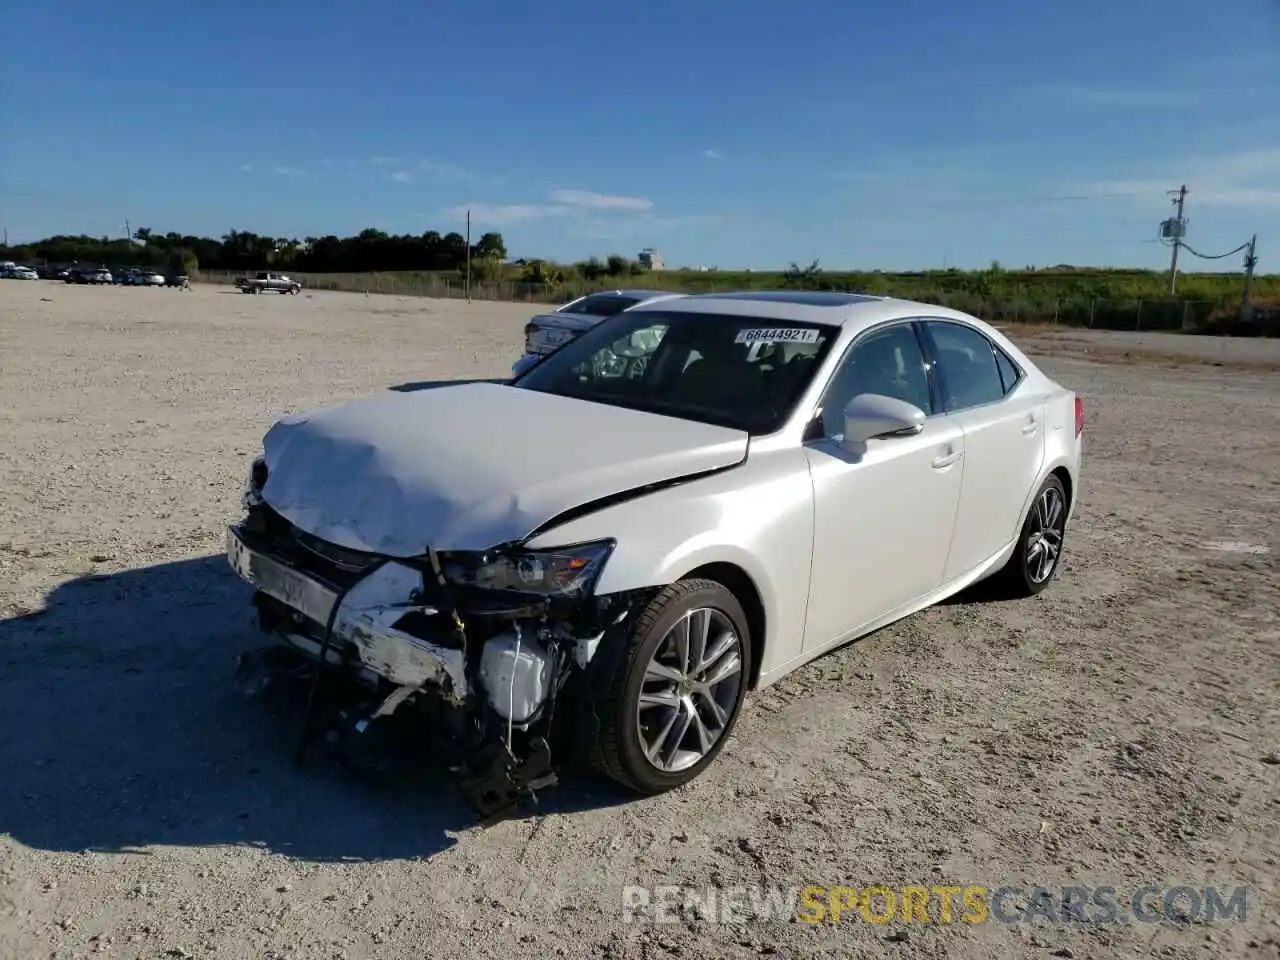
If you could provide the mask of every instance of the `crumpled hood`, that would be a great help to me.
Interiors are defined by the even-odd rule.
[[[264,437],[264,456],[269,473],[261,496],[271,507],[301,529],[343,547],[402,558],[422,555],[427,550],[479,550],[522,539],[562,512],[610,495],[742,462],[749,441],[746,432],[496,384],[468,383],[412,392],[393,392],[280,420]]]

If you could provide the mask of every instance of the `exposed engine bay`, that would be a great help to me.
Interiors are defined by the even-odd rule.
[[[422,733],[423,755],[441,755],[432,741],[438,736],[451,747],[459,785],[482,819],[497,818],[557,782],[558,755],[574,750],[575,733],[592,716],[585,679],[603,640],[649,598],[649,590],[598,597],[589,588],[613,545],[606,543],[534,553],[511,545],[480,553],[428,553],[409,560],[350,550],[306,534],[256,496],[246,493],[247,517],[228,529],[227,558],[238,575],[253,587],[259,627],[277,641],[240,659],[240,680],[255,693],[285,682],[305,687],[307,695],[298,753],[318,737],[363,769],[380,768],[379,733],[393,721],[411,721]]]

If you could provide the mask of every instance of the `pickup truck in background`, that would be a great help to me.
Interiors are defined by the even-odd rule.
[[[265,291],[272,291],[284,294],[298,294],[301,288],[301,284],[284,274],[269,272],[259,272],[253,277],[240,277],[235,280],[235,285],[242,293],[259,294]]]

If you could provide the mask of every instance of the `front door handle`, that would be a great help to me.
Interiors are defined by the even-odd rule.
[[[1038,424],[1034,416],[1031,416],[1021,430],[1021,434],[1028,436],[1035,434],[1038,428]]]
[[[963,450],[955,450],[935,457],[932,463],[932,467],[939,470],[947,468],[960,460],[963,455]]]

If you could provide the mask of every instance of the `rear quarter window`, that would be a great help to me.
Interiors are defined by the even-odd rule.
[[[1006,396],[1020,383],[1023,376],[1022,372],[1018,367],[998,345],[992,345],[1002,383],[1003,391]]]

